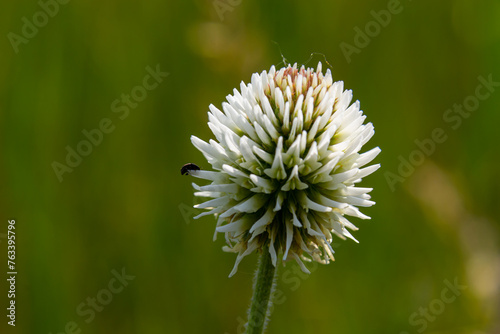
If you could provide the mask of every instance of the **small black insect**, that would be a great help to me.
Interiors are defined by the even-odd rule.
[[[188,175],[189,173],[189,171],[196,170],[200,170],[200,167],[193,163],[188,163],[183,166],[182,166],[181,170],[181,174],[184,175]]]

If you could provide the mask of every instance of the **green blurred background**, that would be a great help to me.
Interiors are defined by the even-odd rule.
[[[377,132],[365,148],[382,147],[380,170],[363,181],[362,186],[374,187],[372,195],[377,205],[362,211],[372,217],[372,221],[351,220],[361,229],[353,234],[360,242],[336,240],[336,263],[314,267],[311,276],[299,275],[293,262],[280,270],[280,295],[269,325],[269,333],[500,333],[499,314],[500,267],[498,210],[499,114],[500,89],[491,93],[455,130],[443,118],[446,110],[474,95],[480,76],[500,82],[500,2],[496,0],[401,1],[386,27],[369,26],[373,38],[348,57],[341,51],[341,42],[355,46],[356,26],[363,31],[377,13],[394,5],[393,0],[369,1],[170,1],[72,1],[59,5],[58,12],[45,22],[37,1],[2,2],[0,15],[0,120],[0,269],[1,333],[205,333],[237,333],[249,301],[256,254],[245,258],[236,277],[228,278],[236,256],[222,252],[223,237],[212,243],[215,222],[212,216],[193,221],[192,179],[180,176],[179,169],[186,161],[208,167],[201,154],[189,143],[191,133],[205,139],[213,138],[206,123],[209,103],[220,106],[232,89],[272,65],[283,66],[281,52],[288,62],[316,67],[318,61],[332,65],[334,80],[344,80]],[[85,137],[82,131],[95,129],[107,117],[114,127],[71,172],[63,173],[61,183],[53,169],[54,161],[65,164],[67,145],[74,150]],[[6,244],[7,219],[16,219],[17,263],[16,327],[7,326]],[[391,187],[386,179],[418,148],[414,141],[428,139],[435,128],[442,128],[447,137],[405,180]],[[138,93],[149,68],[157,68],[170,74],[125,115],[113,112],[111,104],[123,94]],[[108,294],[109,282],[123,267],[127,275],[135,276],[120,293]],[[447,283],[455,281],[467,287],[450,304],[439,301]],[[91,319],[77,308],[96,296],[108,303]],[[33,23],[33,15],[40,25],[35,35],[22,41],[24,18]],[[428,317],[419,314],[421,309],[431,307]]]

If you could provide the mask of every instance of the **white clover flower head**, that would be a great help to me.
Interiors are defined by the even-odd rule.
[[[234,275],[242,258],[267,246],[275,267],[279,256],[284,260],[296,260],[304,272],[310,273],[301,260],[326,264],[333,260],[332,233],[343,239],[347,237],[357,242],[347,229],[358,230],[345,216],[352,216],[364,219],[370,218],[359,211],[357,206],[368,207],[375,204],[368,194],[373,188],[356,187],[357,183],[380,167],[378,164],[362,168],[376,157],[381,150],[377,147],[360,155],[361,147],[375,134],[372,123],[363,124],[365,117],[359,107],[359,100],[350,105],[353,92],[343,89],[343,81],[333,82],[330,69],[323,76],[321,62],[315,70],[288,66],[277,71],[274,66],[267,72],[253,74],[249,84],[241,83],[239,92],[236,88],[222,105],[222,111],[211,104],[208,124],[216,139],[206,142],[194,136],[190,137],[193,144],[202,153],[215,171],[189,170],[190,175],[212,182],[202,187],[193,183],[197,196],[211,199],[194,207],[209,210],[195,217],[215,215],[217,219],[215,238],[218,232],[224,233],[227,243],[223,250],[238,253],[235,265],[229,276]]]

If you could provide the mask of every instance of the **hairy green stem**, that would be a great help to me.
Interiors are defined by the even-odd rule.
[[[275,267],[273,266],[271,257],[269,253],[268,246],[263,249],[259,262],[254,281],[252,301],[249,309],[248,316],[249,316],[247,326],[246,334],[260,334],[264,333],[267,324],[269,320],[271,306],[276,284],[275,275],[277,271]]]

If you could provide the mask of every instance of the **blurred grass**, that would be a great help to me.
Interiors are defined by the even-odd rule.
[[[315,68],[318,61],[331,63],[334,77],[351,90],[377,131],[365,149],[380,145],[382,169],[362,183],[373,188],[375,207],[364,210],[373,220],[356,222],[358,245],[348,241],[337,241],[336,263],[318,267],[308,278],[289,273],[294,264],[281,269],[280,287],[286,302],[276,306],[268,333],[415,333],[420,327],[409,324],[409,316],[440,296],[445,280],[457,279],[469,288],[429,324],[427,333],[498,333],[499,292],[498,189],[498,91],[485,101],[454,131],[442,119],[444,111],[474,93],[479,75],[499,80],[500,2],[492,0],[420,1],[402,2],[403,10],[348,64],[339,47],[340,42],[353,43],[355,26],[362,28],[372,19],[370,12],[387,8],[388,2],[363,0],[358,2],[244,1],[220,20],[212,1],[69,2],[16,53],[5,36],[0,53],[0,212],[4,234],[7,218],[17,219],[17,324],[14,330],[2,320],[0,328],[8,333],[60,333],[69,321],[75,321],[83,333],[237,333],[238,317],[245,318],[256,257],[248,257],[234,278],[227,279],[235,257],[222,252],[223,239],[211,242],[215,223],[212,217],[185,221],[182,213],[193,216],[191,179],[179,176],[179,168],[188,161],[207,167],[201,155],[190,145],[189,135],[212,138],[206,123],[209,103],[220,106],[227,94],[253,74],[283,61],[275,41],[288,61],[305,63],[313,52],[321,53],[306,64]],[[445,128],[448,138],[407,181],[391,192],[383,173],[397,171],[399,154],[406,158],[416,147],[413,140],[428,138],[435,127]],[[110,118],[116,127],[60,184],[51,166],[53,161],[64,163],[67,144],[73,148],[83,139],[82,130],[96,128],[102,118]],[[142,83],[147,67],[158,65],[170,75],[121,121],[111,110],[111,103]],[[113,268],[137,277],[87,324],[75,308],[108,286]],[[23,15],[29,18],[41,8],[35,1],[3,3],[0,25],[1,34],[21,33]],[[0,309],[7,308],[5,279],[0,280]],[[1,242],[2,255],[6,252],[5,241]]]

